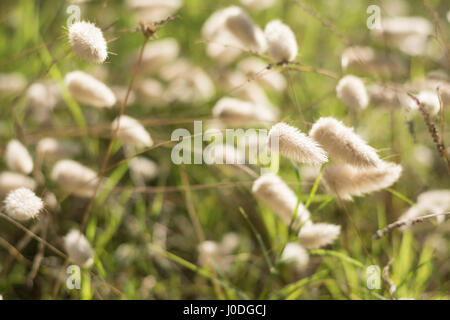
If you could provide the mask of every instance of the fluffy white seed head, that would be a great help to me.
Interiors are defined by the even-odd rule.
[[[116,104],[116,98],[112,90],[103,83],[92,76],[81,71],[74,71],[66,74],[65,81],[66,85],[69,91],[76,100],[81,103],[90,106],[100,108],[110,108]]]
[[[160,81],[154,79],[148,78],[141,82],[138,86],[137,90],[137,94],[138,100],[144,103],[151,105],[162,105],[167,104],[168,100],[165,93],[165,89],[163,85]]]
[[[254,183],[252,189],[253,194],[261,201],[277,214],[280,219],[285,223],[289,225],[297,204],[297,196],[280,177],[274,174],[265,174],[258,178]],[[305,225],[309,223],[310,214],[303,204],[299,203],[296,219],[294,223],[294,227],[297,228],[305,222]]]
[[[149,42],[145,47],[140,68],[144,71],[149,73],[157,71],[160,68],[176,59],[179,53],[180,49],[178,42],[172,38],[165,38],[163,39]],[[139,59],[135,56],[135,60]]]
[[[274,125],[269,132],[268,141],[269,147],[273,150],[278,141],[278,149],[280,154],[294,161],[302,163],[313,164],[321,164],[327,162],[328,160],[326,153],[318,144],[318,143],[306,135],[296,128],[282,122]]]
[[[138,185],[143,185],[147,182],[157,177],[159,169],[158,165],[153,161],[144,157],[135,157],[129,162],[131,176],[134,182]]]
[[[313,126],[309,134],[317,142],[327,151],[330,156],[340,161],[356,166],[367,167],[377,165],[380,161],[376,151],[354,132],[353,128],[347,127],[341,122],[331,117],[325,117],[319,119]]]
[[[48,83],[42,82],[36,82],[31,85],[28,89],[26,93],[29,105],[37,112],[34,113],[38,114],[38,112],[49,112],[53,110],[57,103],[59,99],[59,87],[55,84]]]
[[[73,160],[59,160],[54,166],[52,170],[51,177],[64,191],[80,197],[91,197],[94,195],[98,181],[97,174],[92,170]]]
[[[223,252],[227,254],[230,254],[235,251],[238,247],[240,243],[240,235],[234,232],[229,232],[225,234],[220,243],[220,247],[221,247]]]
[[[267,47],[267,44],[263,34],[262,30],[255,26],[251,19],[243,10],[239,10],[239,11],[231,14],[226,18],[225,25],[230,33],[234,36],[241,42],[244,47],[261,53],[265,51]]]
[[[119,128],[117,132],[117,136],[122,139],[124,143],[136,146],[137,147],[150,147],[153,145],[153,141],[150,135],[142,125],[135,119],[125,115],[121,115],[119,122],[117,117],[112,124],[112,131],[117,130],[116,129],[119,124]]]
[[[26,174],[32,173],[33,167],[33,161],[28,151],[22,143],[17,140],[11,140],[8,144],[6,148],[5,157],[6,162],[8,166],[11,170]]]
[[[265,106],[259,106],[254,103],[246,101],[239,99],[228,97],[222,97],[216,104],[213,109],[213,115],[216,117],[228,122],[233,122],[237,125],[245,123],[249,121],[257,122],[264,121],[274,121],[276,118],[276,112],[270,108]]]
[[[337,96],[345,105],[356,110],[362,109],[366,108],[369,102],[369,98],[364,84],[361,79],[355,76],[351,75],[347,75],[340,79],[336,88]]]
[[[36,147],[36,152],[38,156],[40,159],[47,158],[53,158],[57,156],[57,155],[61,153],[61,148],[60,144],[57,140],[53,138],[47,137],[48,138],[44,138],[39,141]]]
[[[295,242],[290,242],[286,244],[286,245],[281,256],[281,261],[287,263],[292,264],[299,270],[304,270],[307,266],[309,262],[309,257],[308,253],[303,246]]]
[[[298,53],[298,47],[296,39],[294,34],[290,28],[279,20],[273,20],[267,24],[264,31],[267,42],[268,48],[268,52],[271,58],[275,63],[284,62],[288,62],[293,61],[296,57]]]
[[[205,71],[198,67],[193,67],[188,73],[184,74],[171,82],[165,93],[166,97],[169,101],[178,101],[187,104],[201,102],[211,99],[215,93],[215,88],[214,84],[209,76]]]
[[[305,248],[310,249],[316,249],[332,244],[336,240],[340,233],[340,226],[331,224],[323,223],[314,224],[306,225],[302,227],[298,235],[300,242]]]
[[[212,40],[216,38],[220,34],[224,32],[225,25],[228,17],[238,15],[244,11],[240,7],[236,6],[231,6],[226,8],[216,11],[207,19],[203,25],[202,30],[202,35],[205,40]]]
[[[440,109],[440,101],[439,96],[435,92],[427,90],[423,90],[425,91],[421,91],[417,96],[417,99],[422,103],[425,110],[431,115],[435,115],[439,113]],[[416,103],[415,100],[414,103]]]
[[[2,172],[0,175],[0,197],[7,195],[10,192],[16,189],[21,188],[26,188],[31,190],[35,189],[37,185],[35,180],[25,175],[13,172]]]
[[[399,221],[405,221],[416,218],[423,215],[434,214],[441,214],[450,211],[450,189],[443,189],[441,190],[432,190],[422,193],[418,196],[416,204],[407,210],[399,219]],[[440,223],[444,221],[445,217],[443,215],[436,217],[437,222]],[[407,225],[401,229],[405,230],[411,226]]]
[[[353,196],[362,196],[365,194],[377,191],[389,187],[399,179],[402,171],[402,167],[396,164],[387,162],[380,162],[376,167],[360,168],[345,164],[341,165],[333,165],[328,167],[324,170],[323,179],[325,185],[329,192],[345,200],[351,200]]]
[[[64,247],[71,261],[83,267],[90,267],[93,263],[93,255],[94,253],[92,248],[86,237],[77,230],[73,229],[64,237]]]
[[[7,196],[4,201],[4,205],[5,211],[9,216],[19,221],[27,221],[31,219],[36,218],[44,207],[44,203],[40,198],[36,196],[34,192],[29,189],[25,188],[20,188],[10,192]]]
[[[227,255],[223,250],[220,244],[214,241],[208,240],[199,244],[197,248],[198,250],[198,261],[201,266],[211,265],[215,268],[218,268],[224,271],[228,271],[230,267],[232,260],[232,256]]]
[[[106,59],[108,55],[107,50],[107,44],[103,36],[102,30],[95,26],[95,24],[84,21],[79,21],[72,24],[69,28],[69,40],[72,47],[75,52],[83,59],[89,62],[96,63],[103,63]]]

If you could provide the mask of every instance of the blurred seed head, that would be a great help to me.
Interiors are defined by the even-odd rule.
[[[5,211],[9,216],[19,221],[27,221],[31,219],[36,218],[42,210],[44,206],[43,202],[40,198],[36,196],[34,192],[29,189],[25,188],[19,188],[10,192],[7,196],[4,201],[4,205]]]
[[[150,147],[153,145],[153,141],[150,135],[142,125],[135,119],[126,115],[122,115],[119,121],[117,117],[113,122],[111,127],[114,132],[119,124],[119,128],[117,132],[117,136],[125,143],[133,146],[140,147]]]
[[[417,95],[417,99],[422,103],[425,110],[431,115],[435,115],[439,113],[440,107],[440,101],[438,96],[436,92],[430,91],[422,91]]]
[[[109,108],[116,104],[116,98],[112,90],[103,83],[88,74],[81,71],[74,71],[69,73],[65,77],[65,82],[68,89],[72,96],[79,102],[86,105],[99,108]]]
[[[441,214],[450,211],[450,189],[439,189],[437,190],[432,190],[422,193],[418,196],[416,204],[408,209],[398,220],[401,221],[405,221],[416,218],[423,215],[434,214]],[[442,216],[437,216],[436,219],[437,223],[442,223],[446,217]],[[403,230],[408,229],[411,225],[407,225],[401,228]]]
[[[145,185],[145,183],[156,178],[159,172],[159,168],[157,164],[153,161],[144,157],[134,157],[129,163],[131,176],[133,180],[136,185]]]
[[[21,173],[28,174],[32,172],[33,168],[33,161],[28,151],[25,147],[20,141],[16,140],[11,140],[8,144],[6,148],[5,157],[6,162],[10,170],[16,171]]]
[[[154,79],[148,78],[141,82],[138,86],[137,91],[137,96],[139,101],[148,105],[162,105],[166,104],[168,100],[165,94],[165,89],[163,85],[160,81]]]
[[[282,253],[280,261],[294,265],[298,271],[303,271],[307,266],[309,262],[309,257],[308,253],[303,246],[295,242],[290,242],[286,244],[286,245]]]
[[[365,109],[369,102],[369,98],[366,89],[362,80],[355,76],[351,75],[347,75],[340,79],[336,88],[337,96],[342,102],[350,108],[356,110]]]
[[[249,16],[241,9],[227,16],[225,23],[225,25],[231,34],[233,34],[242,44],[246,48],[260,53],[264,52],[267,48],[267,44],[263,33],[261,29],[255,25]]]
[[[213,109],[213,115],[218,118],[230,124],[234,124],[238,126],[244,124],[248,123],[249,120],[256,123],[260,121],[272,121],[276,120],[276,116],[274,112],[270,108],[263,106],[258,106],[253,103],[239,99],[228,97],[222,97],[216,104]]]
[[[0,197],[4,196],[10,192],[16,189],[21,188],[25,188],[33,190],[37,187],[35,180],[25,175],[13,172],[2,172],[0,175]]]
[[[80,197],[93,197],[99,179],[94,171],[73,160],[59,160],[54,166],[51,173],[51,177],[65,192],[73,194]]]
[[[64,247],[69,256],[70,260],[79,265],[83,267],[90,267],[93,263],[93,256],[94,252],[86,237],[77,230],[73,229],[64,237]]]
[[[13,73],[0,73],[0,96],[13,95],[21,92],[26,87],[27,83],[26,78],[21,73],[15,72]]]
[[[275,212],[282,221],[287,225],[289,225],[293,214],[297,205],[297,196],[280,177],[274,174],[266,174],[261,176],[253,183],[252,192],[256,197],[256,198],[262,202]],[[297,214],[294,224],[294,228],[298,228],[300,225],[309,223],[310,214],[303,204],[299,203]]]
[[[166,38],[158,40],[152,41],[145,46],[140,67],[141,70],[148,73],[154,72],[158,70],[163,66],[167,64],[176,59],[179,53],[180,49],[179,45],[176,39],[170,38]],[[134,57],[134,61],[137,61],[138,57]]]

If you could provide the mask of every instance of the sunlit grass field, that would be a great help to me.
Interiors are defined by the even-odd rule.
[[[181,8],[173,13],[173,19],[162,24],[148,42],[171,37],[177,40],[180,48],[179,57],[185,58],[208,74],[215,83],[215,94],[204,101],[174,102],[162,106],[137,99],[125,108],[125,114],[139,120],[151,134],[155,145],[139,154],[158,163],[158,176],[143,186],[137,186],[130,175],[128,155],[120,139],[111,140],[110,124],[120,113],[120,106],[98,110],[78,103],[65,88],[64,77],[70,71],[81,70],[97,76],[107,85],[127,87],[145,77],[158,78],[158,73],[147,75],[135,68],[135,57],[145,41],[138,20],[125,1],[95,0],[80,4],[82,20],[93,21],[101,28],[108,43],[109,58],[102,66],[89,63],[74,54],[67,37],[68,1],[1,0],[0,5],[0,73],[20,72],[29,83],[50,78],[61,86],[61,99],[48,120],[40,122],[30,110],[25,92],[0,96],[0,173],[9,169],[3,160],[8,140],[20,139],[35,159],[36,145],[41,138],[50,137],[68,145],[71,158],[99,173],[109,152],[104,185],[92,200],[66,194],[50,177],[55,160],[45,160],[42,165],[38,186],[35,194],[55,193],[59,209],[47,209],[39,219],[19,224],[0,216],[0,294],[5,299],[350,299],[450,299],[449,220],[437,225],[435,218],[405,231],[395,229],[380,239],[375,238],[376,231],[395,221],[416,202],[418,195],[424,191],[450,188],[450,177],[444,160],[439,154],[421,113],[406,114],[401,108],[384,108],[370,103],[365,110],[352,111],[336,97],[336,83],[345,73],[341,66],[341,54],[348,46],[371,46],[380,54],[399,56],[407,71],[400,75],[360,74],[366,83],[406,83],[425,77],[430,71],[441,70],[449,74],[449,61],[435,59],[429,55],[411,56],[373,39],[367,25],[367,7],[374,3],[381,7],[381,17],[396,16],[386,1],[330,0],[311,1],[279,0],[269,9],[254,12],[237,1],[185,0]],[[280,220],[273,211],[255,198],[251,191],[255,176],[239,168],[217,165],[172,163],[171,133],[179,127],[194,133],[193,120],[202,120],[205,128],[211,121],[213,107],[219,99],[231,93],[217,85],[217,75],[226,70],[234,70],[238,61],[254,54],[246,51],[228,66],[221,65],[208,56],[201,30],[204,23],[213,12],[231,5],[241,6],[262,29],[272,19],[281,19],[295,34],[299,48],[296,66],[272,66],[273,72],[281,72],[287,81],[287,88],[281,92],[266,90],[267,96],[280,113],[279,119],[307,133],[320,117],[331,116],[351,127],[377,150],[381,159],[403,165],[403,172],[399,180],[389,188],[347,201],[340,200],[326,191],[317,176],[308,175],[305,166],[281,157],[278,173],[290,186],[310,212],[312,221],[341,225],[341,233],[334,243],[323,248],[308,250],[309,260],[307,267],[300,271],[280,258],[287,242],[298,241],[291,228]],[[63,237],[71,229],[81,227],[95,252],[93,266],[81,269],[81,290],[69,289],[66,284],[68,260],[64,252]],[[401,1],[408,16],[422,16],[434,24],[439,21],[439,37],[431,36],[431,46],[450,45],[450,24],[446,17],[450,3],[444,0]],[[223,243],[228,238],[238,239],[236,247],[224,257],[207,264],[200,264],[198,245],[207,240]],[[432,118],[441,135],[449,142],[450,113],[447,105],[441,117]],[[371,287],[375,275],[380,287]],[[272,63],[264,54],[262,58],[267,64]],[[270,129],[272,123],[258,127]],[[259,175],[259,166],[251,169]],[[383,269],[390,264],[384,278]],[[397,287],[392,292],[390,281]]]

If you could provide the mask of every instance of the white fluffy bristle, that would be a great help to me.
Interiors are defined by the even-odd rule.
[[[115,105],[116,101],[116,98],[112,90],[103,83],[87,73],[80,71],[74,71],[69,73],[65,77],[65,82],[69,91],[78,102],[94,107],[101,108],[109,108]]]
[[[26,174],[32,173],[33,167],[33,161],[28,151],[25,147],[20,141],[16,140],[11,140],[8,144],[6,148],[5,157],[6,162],[8,166],[11,170]]]
[[[83,267],[88,267],[92,265],[93,261],[93,250],[86,237],[77,230],[73,229],[64,238],[64,247],[69,256],[70,260],[79,265]]]
[[[36,196],[34,192],[29,189],[25,188],[20,188],[10,192],[7,196],[4,201],[4,205],[6,213],[13,218],[20,221],[26,221],[37,217],[43,208],[44,206],[43,202],[40,198]]]
[[[281,122],[272,127],[269,133],[268,142],[271,149],[273,149],[278,140],[279,153],[284,156],[294,161],[310,164],[321,164],[327,162],[328,160],[326,153],[318,144],[318,143],[306,135],[296,128]]]
[[[340,234],[340,226],[331,224],[323,223],[314,224],[306,225],[302,227],[298,235],[300,242],[305,248],[310,249],[317,249],[333,243]]]
[[[367,93],[366,89],[362,80],[355,76],[351,75],[347,75],[340,79],[336,88],[337,95],[340,100],[346,105],[351,108],[357,110],[366,108],[369,102],[369,97]]]
[[[298,53],[298,47],[296,39],[294,34],[290,28],[279,20],[273,20],[267,24],[264,31],[267,42],[268,48],[268,52],[272,60],[276,63],[293,61],[296,57]]]
[[[89,62],[98,63],[103,63],[106,59],[108,55],[107,50],[107,44],[104,38],[101,30],[92,23],[87,22],[83,21],[78,21],[80,22],[76,22],[69,27],[69,40],[72,47],[75,52],[83,59]]]
[[[353,128],[347,127],[341,122],[331,117],[325,117],[319,119],[313,126],[309,134],[313,138],[327,151],[329,155],[343,162],[356,166],[366,167],[375,165],[380,162],[380,160],[375,150],[371,147],[361,138],[354,132]]]
[[[114,120],[111,127],[114,132],[119,124],[119,128],[117,132],[118,137],[124,141],[125,143],[139,147],[150,147],[153,145],[153,141],[150,135],[142,125],[135,119],[125,115],[120,116],[120,121],[117,119]]]

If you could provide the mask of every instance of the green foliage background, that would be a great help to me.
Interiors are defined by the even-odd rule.
[[[401,111],[370,107],[354,116],[334,95],[336,80],[313,72],[291,72],[287,75],[293,88],[282,94],[269,93],[273,103],[280,109],[282,119],[307,130],[300,121],[299,105],[307,122],[313,124],[320,116],[333,116],[362,130],[371,145],[378,149],[380,156],[402,164],[404,169],[401,179],[392,187],[392,192],[385,190],[341,205],[321,188],[312,197],[310,208],[315,222],[327,222],[342,225],[342,233],[337,242],[327,249],[312,251],[307,273],[299,275],[277,260],[289,236],[287,227],[267,208],[256,201],[250,191],[249,178],[242,173],[204,165],[174,166],[170,159],[171,146],[159,147],[144,154],[160,164],[160,176],[153,184],[155,192],[134,192],[126,162],[106,174],[109,188],[97,195],[85,233],[96,251],[94,268],[83,271],[82,290],[68,290],[62,285],[55,298],[84,299],[224,299],[247,298],[306,299],[389,299],[387,287],[370,291],[366,284],[366,267],[377,264],[381,269],[393,258],[391,277],[398,288],[394,296],[421,299],[449,299],[450,281],[448,224],[439,228],[430,223],[417,232],[394,232],[379,240],[372,239],[376,230],[396,220],[422,190],[450,188],[449,177],[420,115],[413,117],[415,138],[409,133],[407,120]],[[0,5],[0,72],[21,72],[31,81],[48,77],[61,82],[66,73],[76,69],[91,71],[93,67],[72,53],[66,37],[67,1],[1,0]],[[54,110],[52,127],[44,128],[27,115],[26,99],[22,96],[0,98],[0,151],[17,133],[13,118],[21,125],[29,149],[33,151],[38,138],[53,135],[65,141],[75,141],[83,147],[75,159],[98,171],[110,139],[90,134],[64,134],[66,128],[91,128],[112,122],[119,109],[97,111],[78,105],[69,95],[65,95],[63,105]],[[272,9],[250,14],[262,28],[271,19],[280,19],[293,29],[299,44],[299,62],[341,74],[340,55],[347,45],[317,19],[300,8],[294,1],[280,0]],[[135,28],[138,24],[124,2],[111,0],[102,8],[103,1],[94,1],[82,6],[82,19],[94,21],[103,28],[115,23],[105,34],[107,39],[118,38],[109,44],[108,84],[128,85],[132,75],[129,57],[136,53],[143,41],[142,33],[121,30]],[[221,0],[185,0],[178,18],[158,31],[156,38],[175,37],[180,43],[182,55],[212,74],[218,67],[206,54],[201,38],[201,26],[213,11],[240,2]],[[8,269],[3,270],[11,252],[0,245],[0,293],[7,299],[50,299],[64,260],[49,249],[45,249],[45,260],[33,284],[27,284],[30,265],[14,259]],[[192,118],[208,118],[216,101],[226,93],[218,91],[214,99],[205,103],[190,105],[178,104],[160,108],[147,104],[136,104],[126,108],[126,113],[140,120],[156,120],[147,127],[156,143],[169,140],[171,132],[178,127],[192,128]],[[366,24],[367,6],[380,1],[338,0],[307,1],[317,12],[339,30],[351,44],[373,46],[383,53],[393,50],[372,42]],[[192,204],[207,240],[221,241],[226,232],[236,232],[241,239],[230,273],[197,266],[197,237],[189,217],[187,202]],[[51,213],[47,240],[58,248],[62,248],[61,238],[70,228],[79,226],[87,201],[72,197],[62,202],[60,212]],[[412,58],[402,55],[410,70],[407,77],[393,80],[403,82],[420,77],[440,66],[428,58]],[[304,202],[309,198],[312,185],[306,184],[289,161],[282,160],[280,174],[286,181],[299,181],[302,187],[297,190]],[[0,220],[0,236],[15,246],[25,233],[4,220]],[[439,15],[444,34],[449,40],[450,28],[445,16],[450,7],[448,1],[428,0]],[[412,151],[417,142],[433,150],[433,162],[429,167],[414,159]],[[407,1],[412,15],[419,15],[433,20],[421,1]],[[167,227],[167,242],[165,250],[154,240],[155,231],[162,225]],[[192,186],[229,182],[234,185],[183,190],[183,173]],[[22,251],[24,257],[32,262],[39,243],[33,239]],[[121,143],[115,142],[111,165],[123,158]],[[46,179],[45,189],[64,195],[50,179]],[[438,237],[446,246],[444,250],[436,251],[432,237]],[[44,164],[44,174],[48,178],[52,164]],[[181,124],[167,124],[167,120],[187,120]],[[0,171],[6,170],[6,164],[0,160]],[[252,226],[265,245],[259,243]],[[266,260],[275,266],[271,273]],[[16,106],[14,115],[10,107],[14,102]],[[128,255],[121,257],[119,248]]]

